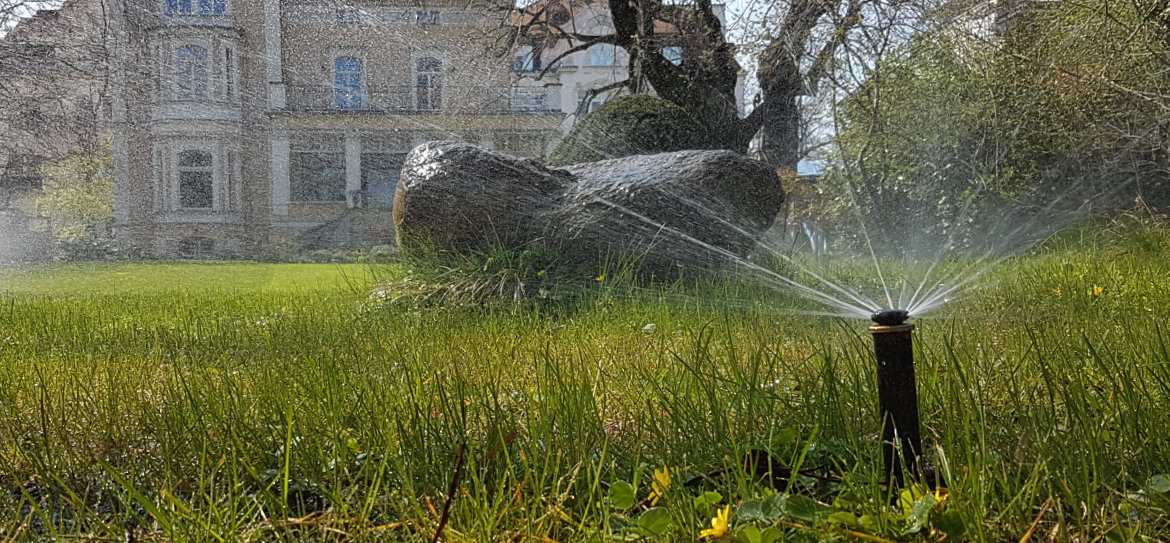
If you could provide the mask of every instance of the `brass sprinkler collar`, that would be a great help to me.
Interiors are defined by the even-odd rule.
[[[884,325],[876,324],[869,326],[868,331],[872,334],[882,334],[904,332],[909,332],[915,330],[915,325],[911,323],[903,323],[905,324],[893,325]]]
[[[870,326],[869,330],[871,334],[880,334],[904,332],[914,331],[915,325],[904,322],[910,317],[909,312],[903,309],[884,309],[871,314],[871,318],[876,324]]]

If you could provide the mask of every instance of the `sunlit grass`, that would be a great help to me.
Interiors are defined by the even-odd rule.
[[[367,285],[375,273],[393,273],[395,266],[390,264],[276,264],[233,262],[173,262],[125,263],[101,262],[42,265],[19,268],[0,268],[0,292],[14,295],[69,296],[98,295],[116,296],[188,291],[214,293],[285,291],[309,288],[334,288],[352,283]]]
[[[981,290],[918,324],[917,357],[925,440],[948,491],[891,491],[881,484],[873,362],[864,323],[778,312],[753,287],[731,279],[635,290],[600,282],[564,303],[392,303],[372,292],[400,283],[405,269],[397,266],[277,265],[242,263],[64,264],[0,272],[0,534],[15,541],[84,535],[117,540],[252,541],[291,540],[430,540],[440,528],[445,541],[599,541],[615,538],[692,541],[702,534],[744,540],[937,540],[1031,541],[1162,540],[1169,525],[1170,359],[1162,326],[1170,312],[1170,264],[1161,254],[1168,238],[1155,228],[1097,243],[1060,245],[1010,262],[983,278]],[[760,461],[745,470],[744,455]]]

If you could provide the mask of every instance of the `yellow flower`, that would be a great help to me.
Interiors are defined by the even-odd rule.
[[[663,466],[662,470],[654,470],[653,474],[652,491],[649,498],[652,506],[657,504],[660,499],[669,489],[671,484],[671,480],[668,468]]]
[[[1100,296],[1103,291],[1103,287],[1095,285],[1089,290],[1089,295],[1095,297]]]
[[[941,508],[946,501],[949,497],[949,492],[946,488],[940,487],[934,491],[935,497],[935,508]]]
[[[719,538],[728,532],[729,522],[730,504],[718,510],[717,515],[711,519],[711,528],[702,530],[700,534],[700,539],[713,538]]]
[[[1062,290],[1058,287],[1052,289],[1052,291],[1057,297],[1061,297],[1062,295]]]
[[[605,281],[606,277],[606,275],[605,273],[601,273],[596,279],[596,281],[601,282]]]

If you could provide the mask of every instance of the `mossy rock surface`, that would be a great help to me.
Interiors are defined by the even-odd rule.
[[[605,103],[578,123],[548,157],[549,166],[561,166],[628,156],[703,148],[704,128],[684,109],[662,98],[646,95],[632,95],[617,98]]]

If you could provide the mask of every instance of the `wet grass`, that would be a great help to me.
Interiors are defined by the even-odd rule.
[[[750,287],[730,279],[633,291],[601,282],[564,303],[393,303],[380,284],[401,285],[402,267],[204,263],[67,265],[0,271],[0,534],[5,541],[79,538],[145,541],[401,540],[506,541],[696,540],[726,506],[730,526],[720,538],[747,541],[1095,541],[1163,540],[1170,531],[1170,368],[1164,324],[1170,312],[1170,235],[1149,226],[1095,240],[1060,243],[1002,266],[983,280],[984,289],[942,314],[919,321],[916,348],[925,442],[947,488],[892,491],[881,483],[874,364],[863,322],[779,314]],[[666,467],[670,483],[652,500],[654,473]]]

